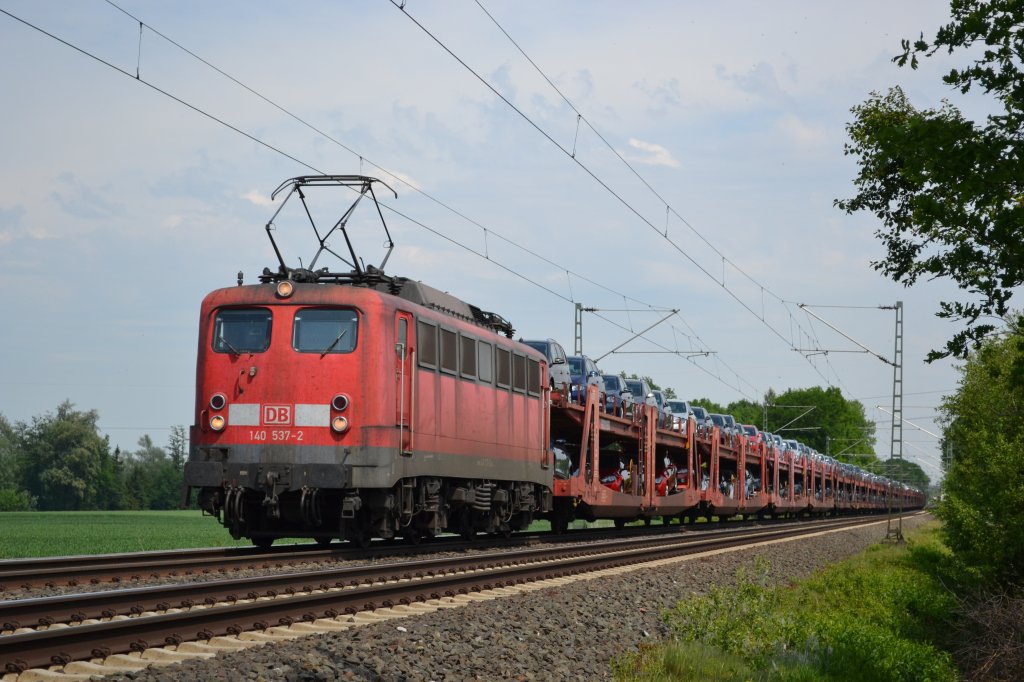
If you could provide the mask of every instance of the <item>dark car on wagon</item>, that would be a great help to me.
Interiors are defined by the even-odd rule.
[[[617,375],[610,375],[603,375],[606,396],[606,411],[621,416],[633,406],[635,398],[625,379]]]
[[[592,359],[584,355],[578,356],[569,356],[568,361],[571,377],[571,387],[570,391],[571,399],[575,402],[581,402],[585,399],[587,385],[596,385],[601,393],[605,392],[603,376],[596,364]]]

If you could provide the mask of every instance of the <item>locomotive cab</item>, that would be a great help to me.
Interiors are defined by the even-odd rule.
[[[269,545],[276,537],[312,537],[325,544],[335,537],[365,543],[371,537],[418,537],[453,530],[470,537],[479,531],[504,533],[527,527],[535,515],[551,509],[550,466],[547,443],[547,365],[539,352],[511,340],[512,326],[502,318],[416,281],[386,276],[380,268],[356,266],[350,273],[288,268],[283,260],[276,274],[265,268],[260,284],[221,289],[210,293],[202,303],[197,358],[195,419],[185,485],[197,489],[200,508],[218,518],[236,538],[249,537],[258,545]],[[355,185],[365,195],[374,181],[358,176],[319,176],[292,179],[292,189],[319,184]],[[327,249],[325,236],[317,233],[321,245],[313,262]]]

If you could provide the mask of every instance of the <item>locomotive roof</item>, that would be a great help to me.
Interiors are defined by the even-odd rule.
[[[374,289],[392,294],[417,305],[436,310],[460,319],[475,323],[512,338],[515,331],[510,322],[495,313],[484,311],[452,295],[420,282],[401,277],[396,277],[387,282],[379,283],[373,286]]]

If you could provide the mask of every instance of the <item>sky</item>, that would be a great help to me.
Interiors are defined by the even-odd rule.
[[[143,433],[164,445],[171,427],[193,420],[198,308],[205,294],[277,265],[263,228],[278,206],[269,195],[286,178],[317,173],[374,175],[398,191],[385,199],[384,216],[396,245],[385,271],[431,284],[512,321],[518,338],[555,338],[573,352],[575,304],[598,310],[582,313],[582,347],[607,372],[647,375],[686,398],[761,400],[765,391],[835,384],[879,423],[879,455],[888,456],[891,400],[893,368],[829,328],[828,323],[888,360],[894,356],[894,311],[875,308],[904,302],[904,456],[938,478],[937,405],[957,384],[954,362],[923,362],[957,327],[933,316],[939,302],[958,295],[947,281],[924,282],[909,289],[885,279],[869,265],[884,256],[874,216],[842,214],[832,201],[854,195],[855,159],[843,153],[851,107],[898,84],[920,108],[950,99],[970,115],[982,114],[987,103],[951,92],[939,79],[957,61],[941,54],[914,71],[891,64],[902,39],[932,34],[949,16],[941,2],[675,2],[407,1],[403,9],[387,0],[305,3],[0,0],[0,102],[0,280],[4,323],[0,341],[0,412],[14,423],[47,413],[67,398],[80,409],[95,409],[112,444],[132,451]],[[352,225],[353,240],[365,263],[380,264],[385,236],[364,205]],[[306,262],[313,251],[301,221],[282,218],[278,232]],[[332,195],[316,205],[317,215],[333,223],[342,199]],[[665,317],[643,336],[605,354]]]

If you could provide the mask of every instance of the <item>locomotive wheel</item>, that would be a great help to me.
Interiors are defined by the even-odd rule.
[[[255,538],[252,538],[252,544],[262,550],[268,550],[272,545],[274,541],[274,537],[259,537]]]
[[[418,529],[406,529],[402,531],[402,537],[406,543],[413,545],[419,545],[424,537]]]
[[[347,538],[352,544],[361,549],[365,549],[370,545],[371,535],[368,529],[359,529],[353,531]]]
[[[551,517],[551,524],[552,532],[557,535],[565,534],[568,530],[569,524],[569,510],[564,506],[557,503]]]
[[[320,536],[316,536],[315,540],[318,545],[322,547],[326,547],[330,545],[333,539],[331,536],[322,535]]]
[[[475,542],[477,534],[477,530],[473,521],[472,514],[468,512],[463,512],[458,527],[458,534],[465,540],[470,543]]]

